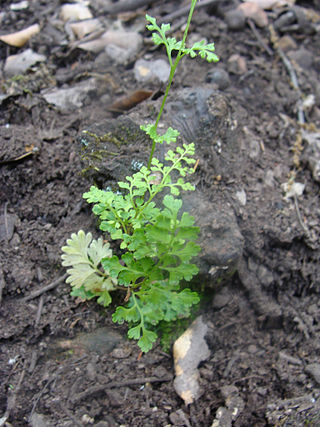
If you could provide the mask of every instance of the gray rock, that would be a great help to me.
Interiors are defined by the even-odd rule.
[[[246,22],[246,19],[244,13],[239,9],[235,9],[227,12],[225,16],[226,23],[229,30],[236,31],[243,30],[245,26]]]
[[[18,54],[9,56],[6,60],[4,67],[4,72],[7,77],[15,75],[24,73],[26,71],[31,67],[37,63],[46,61],[46,57],[44,55],[40,55],[30,49],[28,49]]]
[[[230,411],[227,408],[223,407],[219,407],[216,413],[216,415],[215,419],[212,424],[211,427],[231,427],[232,425],[232,415]]]
[[[239,159],[240,146],[237,129],[235,115],[228,96],[223,93],[216,91],[209,85],[201,87],[197,87],[190,89],[184,89],[176,93],[174,101],[168,102],[166,109],[166,116],[167,120],[172,126],[180,131],[181,135],[185,140],[196,144],[196,150],[200,150],[203,158],[209,157],[214,164],[216,175],[220,175],[227,179],[232,179],[236,178],[242,169],[242,165]]]
[[[96,83],[94,79],[89,79],[78,84],[72,87],[64,88],[57,88],[47,91],[43,91],[42,94],[43,98],[49,103],[54,105],[60,109],[66,111],[74,110],[75,109],[80,108],[84,105],[90,94],[95,92],[96,88]]]
[[[230,83],[230,79],[228,74],[225,70],[221,69],[214,69],[216,70],[209,71],[207,75],[206,81],[213,84],[215,86],[220,90],[223,90],[229,87]]]
[[[129,63],[136,54],[136,52],[119,46],[114,45],[110,45],[106,46],[105,51],[108,57],[118,64],[124,64]]]
[[[195,217],[196,223],[200,228],[200,232],[199,243],[202,249],[199,255],[200,270],[200,274],[206,275],[210,275],[214,282],[235,272],[238,262],[242,255],[244,239],[237,224],[235,216],[231,207],[226,204],[216,209],[213,204],[204,198],[203,194],[199,191],[183,194],[183,209],[187,211]]]
[[[228,304],[231,300],[232,296],[230,293],[229,289],[226,287],[222,287],[222,289],[215,295],[213,299],[212,304],[213,309],[218,310],[222,308]]]
[[[170,72],[170,67],[167,61],[163,59],[151,60],[153,61],[147,61],[143,59],[139,59],[135,64],[134,69],[134,74],[137,81],[144,83],[152,81],[155,79],[163,83],[167,82]]]
[[[63,352],[66,352],[66,358],[69,350],[71,350],[75,353],[82,354],[82,353],[98,355],[105,355],[109,353],[122,341],[122,337],[119,333],[108,327],[102,327],[90,332],[80,333],[74,339],[68,340],[57,340],[49,350],[49,357],[55,357],[58,353],[61,357]],[[87,366],[87,375],[92,378],[96,376],[95,366],[92,364]]]
[[[313,54],[308,50],[304,48],[301,48],[297,50],[293,50],[287,53],[287,54],[291,60],[295,61],[299,66],[306,70],[310,70],[313,64]]]
[[[91,51],[97,53],[101,52],[107,48],[107,46],[115,46],[123,50],[122,53],[122,57],[126,56],[126,60],[134,58],[141,49],[143,42],[142,36],[135,32],[131,32],[116,30],[108,30],[99,38],[90,41],[84,42],[79,44],[78,47],[84,50]],[[114,49],[113,52],[117,52]],[[110,54],[114,55],[115,53]]]

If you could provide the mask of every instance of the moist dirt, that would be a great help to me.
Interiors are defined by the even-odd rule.
[[[173,388],[174,372],[171,346],[164,349],[159,341],[150,353],[141,355],[135,342],[127,340],[125,326],[114,325],[111,318],[114,307],[105,309],[93,301],[87,302],[72,298],[61,263],[61,248],[72,233],[81,229],[99,236],[96,220],[82,195],[94,181],[100,185],[115,183],[121,173],[129,173],[133,161],[145,162],[148,148],[144,139],[133,137],[125,143],[108,145],[109,156],[99,159],[99,174],[84,153],[83,130],[102,128],[112,135],[117,122],[129,119],[136,125],[154,120],[162,98],[164,85],[156,79],[146,82],[136,81],[133,64],[139,59],[165,59],[164,51],[152,47],[148,32],[138,25],[146,12],[159,18],[181,9],[188,1],[146,2],[144,7],[111,15],[108,8],[120,2],[92,2],[91,9],[94,17],[134,29],[144,37],[141,49],[123,62],[80,49],[69,41],[69,33],[58,15],[63,2],[46,0],[39,2],[30,1],[27,9],[12,11],[10,1],[1,2],[1,34],[9,34],[40,22],[41,29],[22,49],[0,42],[0,58],[3,70],[6,59],[29,47],[48,59],[16,76],[1,75],[0,128],[0,425],[9,426],[188,426],[320,426],[320,315],[319,176],[317,172],[320,132],[320,9],[317,2],[284,2],[292,5],[266,11],[270,26],[259,27],[251,18],[236,28],[229,15],[241,2],[218,1],[196,10],[191,28],[192,34],[215,42],[220,63],[212,65],[200,59],[183,61],[175,79],[162,126],[178,126],[185,141],[194,141],[196,145],[197,167],[192,179],[197,189],[193,202],[194,210],[210,212],[220,227],[201,236],[204,252],[200,291],[206,296],[199,312],[208,328],[206,339],[211,356],[199,366],[201,396],[187,407]],[[233,262],[233,274],[222,278],[215,272],[224,265],[213,259],[214,241],[220,239],[222,245],[215,249]],[[48,102],[47,93],[64,89],[81,90],[87,88],[86,95],[74,102],[77,92],[68,96],[66,102]],[[125,104],[121,101],[138,90],[150,97],[140,102],[132,99]],[[176,37],[180,36],[184,20],[178,17],[172,21]],[[283,43],[280,52],[273,32]],[[294,17],[282,27],[287,13]]]

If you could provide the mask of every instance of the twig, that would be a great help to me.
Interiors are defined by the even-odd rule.
[[[233,384],[243,381],[245,381],[256,378],[256,379],[265,380],[265,377],[261,376],[262,375],[258,375],[252,374],[254,375],[250,375],[245,377],[239,378],[233,381]]]
[[[27,358],[24,362],[24,364],[18,383],[11,393],[11,391],[8,393],[10,393],[8,397],[6,410],[4,415],[0,420],[0,427],[5,426],[6,422],[10,416],[12,409],[14,409],[16,405],[16,399],[21,387],[25,375],[27,364]]]
[[[53,289],[57,286],[67,278],[68,274],[67,273],[62,276],[61,276],[57,279],[48,285],[40,289],[33,292],[29,295],[21,300],[24,301],[22,302],[28,301],[37,297],[48,291]]]
[[[155,377],[150,377],[138,378],[125,381],[121,382],[112,382],[96,385],[89,388],[85,391],[78,394],[71,398],[72,403],[77,403],[82,400],[86,398],[92,394],[100,392],[109,389],[114,388],[118,388],[135,385],[147,383],[162,382],[167,382],[172,380],[174,378],[171,376],[166,376],[161,378]]]
[[[43,295],[42,295],[39,300],[38,308],[37,312],[34,326],[37,327],[39,323],[43,308],[44,300],[44,299]]]
[[[6,202],[4,206],[4,217],[5,233],[5,237],[7,243],[9,241],[9,237],[8,222],[7,210],[8,202]]]
[[[250,28],[258,41],[261,47],[266,51],[269,56],[271,56],[273,55],[273,51],[271,49],[264,41],[260,35],[252,19],[248,19],[248,23],[250,27]]]
[[[66,365],[62,367],[60,366],[55,372],[51,373],[50,377],[38,394],[37,394],[32,407],[31,412],[28,418],[29,422],[32,418],[38,404],[41,398],[50,385],[56,381],[59,376],[60,375],[61,375],[68,369],[70,365]],[[83,360],[88,356],[84,355],[72,362],[72,366],[73,365]]]
[[[312,240],[311,235],[309,230],[308,228],[303,221],[301,215],[298,203],[298,200],[296,195],[294,195],[294,201],[297,214],[298,218],[300,224],[303,229],[306,236],[311,242]]]
[[[3,290],[5,286],[5,282],[4,277],[2,266],[0,266],[0,304],[1,306],[2,298]]]
[[[28,369],[29,374],[32,374],[35,368],[38,358],[38,352],[37,350],[33,350],[31,355],[30,362]]]
[[[298,120],[299,124],[303,124],[305,123],[305,119],[304,112],[301,99],[301,94],[299,85],[297,77],[295,70],[290,61],[284,53],[282,49],[279,46],[277,49],[279,55],[288,71],[293,87],[298,91],[300,98],[300,100],[298,104]]]
[[[41,391],[38,394],[33,404],[33,406],[31,410],[31,412],[29,416],[29,422],[30,422],[32,418],[38,403],[40,399],[50,384],[54,381],[55,381],[56,377],[57,376],[54,376],[48,380],[45,384]]]

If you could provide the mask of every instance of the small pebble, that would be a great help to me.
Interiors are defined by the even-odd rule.
[[[233,9],[235,10],[231,10],[226,13],[225,18],[227,25],[228,29],[232,31],[236,31],[243,30],[245,26],[246,20],[244,13],[241,10],[237,9]]]
[[[288,54],[289,58],[294,61],[302,68],[309,71],[313,64],[313,54],[309,51],[307,49],[301,48],[299,49],[294,51],[290,51]]]
[[[228,73],[225,70],[221,69],[214,69],[216,70],[209,71],[207,75],[206,81],[213,84],[218,88],[216,89],[222,90],[226,89],[230,84],[230,81]]]
[[[226,293],[228,292],[223,292],[223,290],[222,289],[221,293],[216,294],[212,302],[212,307],[217,310],[219,310],[225,306],[230,302],[231,298],[230,294]]]
[[[159,59],[152,61],[147,61],[143,59],[139,59],[135,64],[134,68],[134,72],[136,80],[143,83],[157,79],[161,82],[167,82],[170,72],[170,67],[168,63],[163,59]]]
[[[238,6],[238,10],[242,11],[246,18],[252,19],[258,27],[266,27],[268,24],[268,18],[266,12],[257,4],[250,1],[242,3]]]
[[[214,421],[213,422],[211,427],[231,427],[232,423],[232,415],[230,411],[227,408],[223,407],[219,407],[216,413],[216,417]]]
[[[297,45],[294,39],[290,36],[288,35],[282,36],[279,40],[278,44],[281,49],[285,52],[287,52],[291,50],[295,50],[297,47]]]
[[[229,57],[228,62],[228,69],[229,73],[230,73],[238,75],[242,75],[248,72],[246,61],[243,57],[238,54],[234,54]]]

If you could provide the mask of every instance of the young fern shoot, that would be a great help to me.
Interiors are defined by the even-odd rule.
[[[156,143],[163,143],[165,140],[167,143],[176,142],[176,138],[180,135],[178,131],[169,127],[165,134],[161,136],[158,134],[157,130],[171,86],[175,72],[180,61],[185,55],[189,55],[192,59],[198,55],[209,62],[216,62],[220,60],[215,53],[215,47],[214,43],[207,44],[204,40],[194,43],[191,48],[186,48],[186,41],[191,21],[197,0],[192,0],[187,22],[183,37],[181,41],[177,41],[174,37],[167,37],[166,34],[171,28],[171,24],[162,24],[161,27],[158,26],[155,18],[147,14],[146,19],[150,24],[147,25],[147,29],[152,32],[152,38],[155,45],[165,45],[167,55],[170,67],[170,72],[168,81],[164,96],[158,115],[154,124],[142,125],[141,129],[145,131],[150,137],[152,141],[152,146],[147,168],[150,169],[151,161],[155,151]],[[173,52],[177,52],[176,58],[171,57]]]
[[[147,29],[151,31],[154,44],[165,46],[170,66],[170,75],[164,96],[155,123],[140,126],[150,137],[152,144],[147,166],[143,166],[138,172],[118,182],[119,191],[106,191],[93,186],[83,196],[88,202],[93,204],[93,213],[99,217],[99,229],[108,234],[112,240],[120,241],[121,258],[112,254],[108,243],[104,243],[102,238],[93,241],[90,233],[86,234],[82,231],[72,235],[63,248],[63,266],[70,267],[67,281],[73,288],[72,295],[87,299],[97,297],[100,304],[107,306],[111,304],[111,292],[116,290],[125,291],[124,304],[117,307],[112,317],[113,321],[118,323],[129,322],[128,338],[136,339],[141,350],[145,352],[150,350],[157,338],[155,327],[160,321],[170,321],[189,316],[191,307],[199,302],[199,295],[181,284],[190,281],[198,272],[198,267],[190,261],[200,252],[200,246],[196,244],[199,228],[194,225],[194,218],[187,212],[180,213],[182,206],[182,200],[178,198],[181,191],[193,191],[195,186],[186,181],[186,177],[194,172],[195,143],[185,144],[167,152],[164,163],[160,162],[154,155],[156,144],[176,142],[179,132],[171,127],[161,136],[157,130],[176,69],[181,59],[187,55],[193,58],[200,56],[209,62],[218,61],[213,43],[207,44],[203,41],[197,42],[191,48],[186,47],[186,40],[191,20],[197,0],[192,0],[186,27],[181,42],[165,34],[170,30],[170,24],[162,24],[159,28],[155,18],[146,14]],[[162,207],[159,203],[159,197],[166,189],[168,193],[162,199]]]

